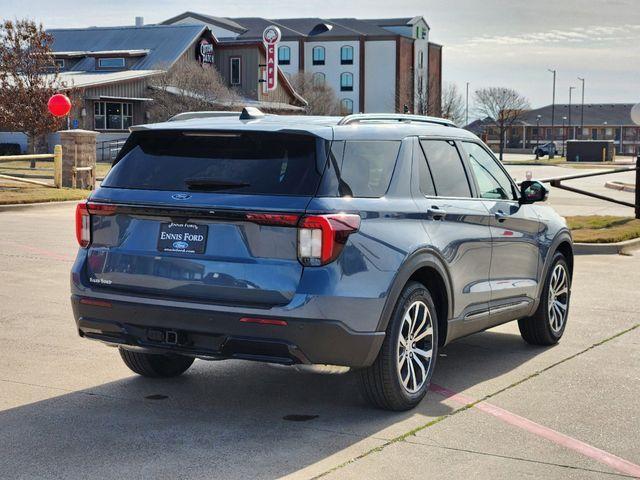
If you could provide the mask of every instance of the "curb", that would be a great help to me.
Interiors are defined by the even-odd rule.
[[[43,202],[34,203],[14,204],[10,204],[0,205],[0,212],[13,212],[21,210],[25,210],[43,208],[52,208],[52,207],[76,204],[82,200],[80,199],[76,200],[59,201]]]
[[[640,238],[637,238],[621,242],[613,243],[574,243],[574,253],[577,255],[612,254],[625,255],[631,255],[632,251],[640,249]]]
[[[628,192],[634,193],[636,190],[636,188],[634,184],[616,181],[608,181],[605,183],[605,187],[611,189]]]

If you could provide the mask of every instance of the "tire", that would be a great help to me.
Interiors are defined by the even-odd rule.
[[[195,358],[180,355],[170,354],[150,354],[127,350],[123,348],[118,348],[122,359],[129,369],[138,374],[146,377],[157,378],[167,378],[179,376],[187,370],[194,362]]]
[[[438,347],[438,331],[437,312],[429,291],[420,283],[410,281],[404,289],[397,302],[387,328],[384,342],[374,363],[360,372],[361,385],[365,398],[376,407],[387,410],[402,411],[414,408],[423,398],[427,392],[436,363]],[[402,332],[402,338],[410,338],[410,330],[415,335],[423,337],[406,349],[400,342]],[[410,367],[414,367],[414,377],[411,376]],[[412,321],[412,317],[416,319],[417,323]],[[430,359],[426,356],[430,351]],[[427,332],[431,326],[431,333]]]
[[[528,343],[533,345],[548,346],[558,343],[565,330],[569,311],[571,288],[571,275],[564,254],[556,252],[547,275],[539,305],[537,311],[530,317],[518,320],[518,325],[522,338]],[[552,307],[554,301],[560,302],[556,306]]]

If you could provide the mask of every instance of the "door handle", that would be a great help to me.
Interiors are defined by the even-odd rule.
[[[506,220],[507,216],[502,210],[498,210],[500,211],[495,212],[495,218],[499,223],[503,223]]]
[[[428,214],[430,219],[436,220],[439,221],[444,220],[445,215],[446,217],[446,212],[442,210],[436,205],[432,205],[430,209],[428,209]]]

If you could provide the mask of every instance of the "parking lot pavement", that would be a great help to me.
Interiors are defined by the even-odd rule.
[[[0,478],[310,478],[321,475],[331,478],[522,478],[605,478],[632,474],[640,463],[640,416],[636,408],[640,389],[640,305],[640,257],[596,256],[577,257],[571,311],[565,336],[558,346],[546,349],[530,347],[522,342],[513,323],[455,342],[442,350],[434,379],[435,386],[417,409],[400,414],[369,409],[358,392],[356,374],[320,375],[240,361],[198,362],[181,378],[157,381],[136,377],[123,365],[114,349],[77,338],[68,299],[68,275],[75,253],[72,204],[50,207],[0,213],[0,353]],[[470,409],[466,403],[483,400]]]

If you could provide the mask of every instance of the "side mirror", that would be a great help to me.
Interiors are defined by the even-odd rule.
[[[547,200],[549,191],[543,184],[537,181],[531,180],[525,180],[520,185],[520,204],[530,204]]]

